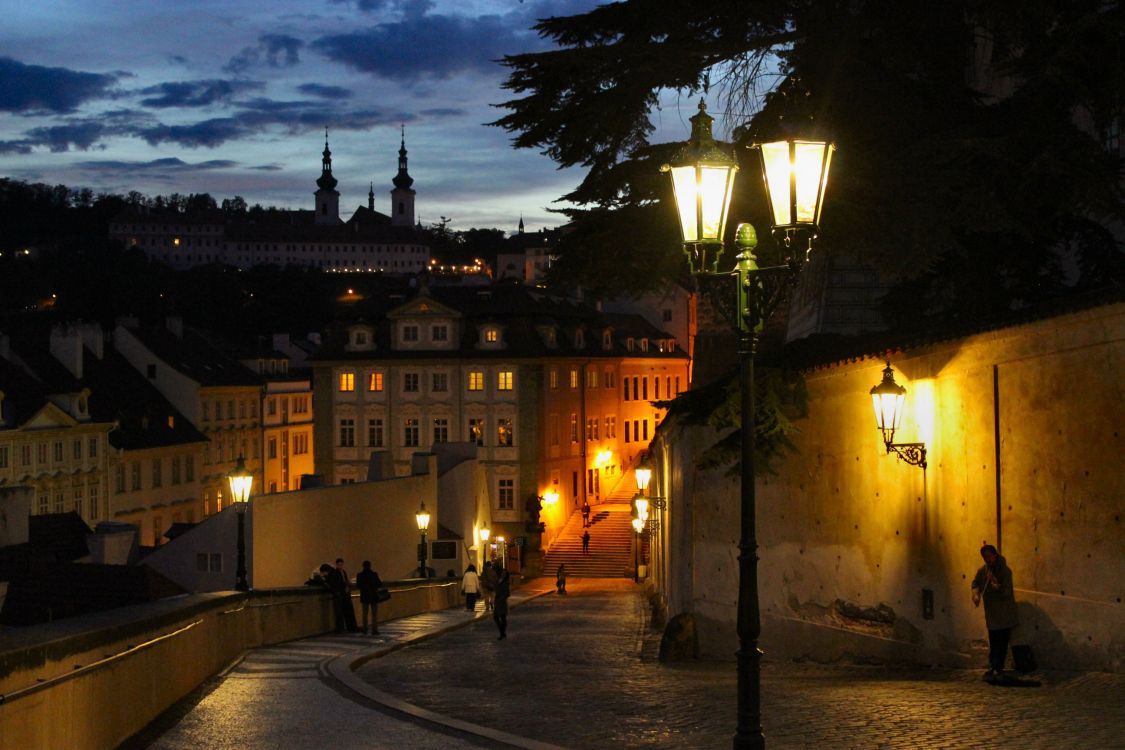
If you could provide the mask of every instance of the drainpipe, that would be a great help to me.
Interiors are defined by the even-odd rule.
[[[994,453],[995,475],[995,522],[996,526],[995,545],[998,551],[1002,554],[1002,509],[1001,464],[1000,398],[998,365],[993,365],[993,401],[994,423]]]

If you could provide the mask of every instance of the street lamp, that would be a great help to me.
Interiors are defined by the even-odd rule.
[[[426,536],[431,517],[426,508],[424,501],[422,501],[419,510],[416,514],[416,519],[417,527],[421,535],[421,539],[418,550],[418,557],[420,564],[420,577],[427,578],[428,574],[426,564],[427,559],[426,540]]]
[[[894,436],[901,420],[906,389],[894,381],[893,371],[888,360],[883,372],[883,380],[871,389],[871,393],[878,429],[881,431],[887,454],[895,453],[902,460],[911,465],[920,466],[924,471],[927,467],[925,443],[894,443]]]
[[[491,556],[489,553],[490,547],[488,543],[491,533],[490,529],[486,527],[479,528],[479,538],[484,548],[481,552],[482,555],[485,555],[487,560],[491,560]],[[479,559],[478,562],[482,562]]]
[[[240,455],[234,468],[227,477],[237,516],[237,560],[235,589],[239,591],[249,591],[249,586],[247,578],[245,539],[245,512],[249,501],[253,479],[253,474],[246,468],[244,458]]]
[[[542,498],[542,502],[545,507],[550,507],[557,504],[560,496],[558,492],[552,489],[543,493]]]
[[[783,265],[759,269],[754,251],[758,240],[752,224],[739,224],[735,239],[740,249],[732,271],[717,270],[737,162],[712,138],[712,119],[701,100],[698,113],[692,119],[692,137],[672,162],[661,169],[671,173],[685,250],[700,288],[714,297],[717,307],[728,317],[738,335],[738,355],[741,396],[741,449],[739,575],[737,630],[739,638],[737,727],[733,747],[763,749],[765,744],[761,728],[760,650],[758,644],[761,628],[758,597],[754,449],[755,438],[754,361],[759,332],[801,270],[818,231],[833,144],[793,139],[757,145],[770,209],[772,229],[786,256]],[[808,246],[804,252],[794,252],[794,239],[807,238]],[[713,249],[713,261],[706,256]]]
[[[645,521],[638,517],[632,518],[632,525],[635,532],[634,557],[634,582],[639,584],[639,551],[641,543],[641,535],[645,526]]]

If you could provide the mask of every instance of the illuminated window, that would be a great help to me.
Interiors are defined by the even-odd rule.
[[[355,383],[355,377],[354,372],[342,372],[339,376],[339,392],[350,392],[354,391]]]
[[[497,418],[497,445],[501,447],[511,447],[513,444],[513,424],[511,418]]]
[[[470,371],[468,374],[468,391],[484,391],[484,375],[483,371]]]
[[[490,343],[497,343],[499,339],[499,330],[492,328],[485,330],[485,342]]]
[[[549,370],[549,387],[552,389],[556,389],[559,387],[559,383],[558,372],[554,367]]]
[[[470,418],[468,422],[468,440],[478,446],[484,446],[484,420],[480,418]]]
[[[384,387],[383,378],[383,372],[370,372],[368,379],[368,392],[382,392]]]
[[[503,391],[509,391],[513,389],[513,373],[510,371],[502,371],[498,373],[497,389]]]
[[[570,413],[570,439],[571,443],[578,443],[578,417],[576,413]]]
[[[569,387],[572,389],[578,389],[578,371],[575,367],[569,370]]]

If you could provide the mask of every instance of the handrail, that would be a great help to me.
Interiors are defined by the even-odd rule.
[[[178,629],[162,635],[140,644],[129,647],[115,654],[100,659],[88,665],[80,666],[69,672],[39,681],[32,685],[18,689],[9,693],[0,693],[0,705],[23,698],[45,689],[80,676],[119,660],[138,651],[149,648],[160,642],[177,636],[197,626],[203,622],[202,618]]]

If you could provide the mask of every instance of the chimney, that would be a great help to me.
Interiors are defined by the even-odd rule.
[[[50,352],[71,374],[80,379],[83,377],[83,369],[82,365],[83,357],[82,334],[78,327],[65,324],[60,324],[53,327],[50,332],[49,343]]]
[[[165,323],[167,330],[178,338],[183,338],[183,321],[181,317],[175,316],[167,316]]]
[[[91,351],[98,360],[104,359],[104,333],[99,323],[87,323],[79,325],[79,329],[83,346]]]

